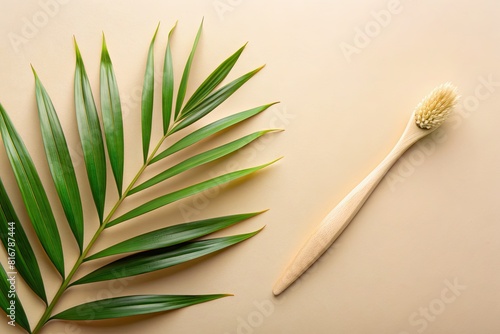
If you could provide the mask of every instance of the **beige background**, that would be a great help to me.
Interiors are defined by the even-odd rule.
[[[230,79],[265,63],[267,67],[204,122],[238,111],[277,100],[282,102],[247,123],[199,147],[209,147],[262,128],[280,127],[287,131],[273,134],[244,152],[202,168],[148,193],[148,198],[187,184],[188,179],[199,181],[232,168],[257,165],[283,155],[284,159],[252,178],[232,184],[219,193],[188,199],[113,229],[95,246],[100,249],[125,237],[176,222],[271,208],[268,212],[220,234],[239,233],[267,226],[260,235],[230,250],[186,266],[109,285],[105,283],[71,289],[56,310],[98,298],[141,293],[187,294],[229,292],[236,296],[166,314],[125,320],[72,324],[53,321],[42,333],[205,333],[210,334],[291,333],[385,333],[391,334],[436,333],[500,333],[500,228],[499,224],[500,166],[500,26],[498,1],[412,1],[252,1],[234,0],[172,1],[40,1],[3,1],[0,7],[0,98],[26,142],[51,197],[63,234],[68,269],[77,257],[76,248],[59,207],[42,150],[36,112],[30,63],[36,68],[54,102],[66,132],[85,200],[87,242],[97,225],[79,148],[72,99],[74,60],[72,37],[76,35],[97,97],[101,31],[105,31],[124,103],[126,138],[126,182],[136,173],[142,156],[140,146],[140,93],[148,44],[158,21],[162,21],[156,51],[158,74],[169,28],[180,20],[172,43],[176,75],[178,79],[200,20],[206,22],[193,67],[189,94],[217,64],[246,42],[250,41]],[[437,85],[449,80],[458,86],[462,98],[454,116],[441,131],[410,150],[382,182],[356,218],[321,261],[279,299],[272,296],[270,288],[300,244],[322,217],[384,157],[395,143],[417,102]],[[0,173],[22,219],[27,219],[2,145],[0,152]],[[19,292],[34,322],[42,313],[41,302],[33,298],[19,278]],[[50,297],[60,283],[45,256],[40,257]],[[21,333],[1,320],[0,333]],[[108,204],[116,199],[110,178]],[[161,131],[156,121],[154,139]],[[86,266],[79,275],[93,267]]]

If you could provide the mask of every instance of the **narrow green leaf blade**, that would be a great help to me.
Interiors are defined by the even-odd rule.
[[[117,318],[146,314],[161,312],[178,309],[210,301],[229,296],[225,294],[216,294],[214,295],[141,295],[119,297],[100,300],[79,305],[64,311],[52,317],[52,319],[73,320],[99,320]]]
[[[230,127],[246,120],[260,113],[277,103],[277,102],[265,105],[234,114],[221,119],[207,125],[187,135],[163,151],[151,160],[150,164],[154,163],[168,156],[194,144],[210,136]]]
[[[228,227],[247,219],[251,218],[263,212],[258,212],[225,216],[179,224],[149,232],[124,241],[107,248],[85,259],[87,261],[113,255],[156,249],[176,245],[199,238]]]
[[[232,55],[220,64],[204,81],[193,94],[188,101],[182,110],[180,115],[184,115],[186,114],[216,88],[227,76],[239,58],[244,49],[246,45],[246,43]]]
[[[184,69],[180,84],[178,90],[176,102],[175,113],[175,119],[177,120],[180,113],[185,96],[190,72],[192,63],[197,47],[200,38],[203,25],[203,19],[200,25],[194,42],[189,56]]]
[[[198,241],[190,242],[174,246],[147,251],[128,256],[118,260],[99,268],[76,281],[71,285],[77,285],[109,280],[139,275],[163,269],[184,263],[189,261],[215,252],[231,246],[250,238],[260,232],[260,230],[250,233]]]
[[[182,119],[171,131],[172,134],[192,124],[212,111],[222,103],[241,87],[245,83],[263,68],[263,66],[245,74],[212,93],[203,100],[186,114],[184,115]]]
[[[266,134],[275,130],[265,130],[256,132],[226,144],[207,151],[196,155],[181,162],[155,176],[134,188],[130,190],[129,194],[133,194],[140,191],[148,188],[181,173],[223,157],[228,155],[240,149]]]
[[[269,163],[255,167],[236,171],[225,174],[197,184],[179,190],[159,197],[148,202],[130,211],[110,222],[105,226],[107,228],[136,217],[146,213],[152,211],[179,200],[201,192],[214,187],[248,175],[262,169],[275,162],[276,160]]]
[[[171,49],[170,44],[172,34],[177,24],[177,22],[169,33],[167,45],[165,53],[164,62],[163,72],[162,89],[162,110],[163,126],[163,130],[164,136],[168,131],[171,121],[173,100],[174,84],[173,65]]]
[[[123,176],[124,164],[124,141],[122,111],[119,91],[113,67],[106,44],[105,38],[103,33],[102,48],[100,70],[100,91],[101,107],[103,119],[104,130],[108,154],[114,177],[119,195],[122,195]]]
[[[154,94],[154,46],[159,27],[159,23],[151,41],[148,53],[142,93],[141,112],[142,135],[143,153],[144,164],[147,161],[151,137],[152,125]]]
[[[104,209],[106,186],[106,165],[103,139],[97,111],[92,92],[83,61],[77,44],[75,39],[76,62],[74,86],[75,96],[75,106],[79,133],[81,141],[86,168],[91,190],[99,218],[102,224]]]
[[[58,117],[50,98],[34,69],[33,70],[35,81],[35,89],[42,136],[46,155],[53,181],[69,225],[78,244],[81,254],[83,247],[84,233],[83,212],[81,199],[78,185],[73,165],[66,140]]]
[[[31,158],[25,146],[2,105],[0,103],[0,130],[10,163],[12,167],[29,216],[34,229],[45,251],[60,274],[64,278],[64,262],[62,246],[60,237],[52,210],[38,174]]]
[[[33,250],[5,189],[3,183],[0,178],[0,238],[8,255],[13,248],[15,252],[15,266],[17,270],[29,287],[47,304],[47,299],[43,281],[37,261]],[[14,242],[14,248],[13,246],[12,242]]]
[[[13,320],[8,316],[11,315],[14,317],[15,321],[13,322],[14,326],[17,324],[23,328],[29,333],[31,333],[29,322],[25,311],[21,302],[17,296],[15,289],[11,289],[11,284],[15,283],[15,274],[13,279],[11,283],[12,276],[7,274],[2,265],[0,263],[0,308],[6,313],[7,317],[5,321],[9,322]]]

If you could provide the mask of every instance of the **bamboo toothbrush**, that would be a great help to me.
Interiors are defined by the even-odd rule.
[[[307,270],[331,245],[347,226],[388,171],[404,152],[416,142],[434,131],[446,120],[457,99],[456,88],[448,82],[434,89],[427,97],[425,97],[416,108],[409,121],[404,132],[395,146],[383,161],[328,214],[300,250],[273,288],[273,292],[276,296],[281,293]]]

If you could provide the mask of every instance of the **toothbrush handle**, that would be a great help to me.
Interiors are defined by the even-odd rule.
[[[306,242],[275,285],[272,292],[277,295],[283,291],[303,274],[332,244],[343,231],[361,208],[367,199],[387,172],[398,159],[418,138],[412,138],[409,140],[403,136],[396,146],[378,166],[359,184],[325,217],[319,226]]]

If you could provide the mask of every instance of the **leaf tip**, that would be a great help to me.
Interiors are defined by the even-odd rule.
[[[282,132],[286,130],[279,128],[275,128],[273,129],[269,129],[261,131],[264,133],[262,134],[265,134],[275,132]]]
[[[75,50],[77,59],[81,59],[81,55],[77,42],[76,38],[73,34],[73,38]]]
[[[34,75],[35,79],[38,79],[38,77],[33,65],[30,63],[30,66]]]
[[[170,30],[168,34],[168,37],[169,41],[167,42],[170,42],[170,38],[171,38],[174,31],[178,24],[178,19],[174,24]]]
[[[282,159],[283,159],[283,156],[280,157],[272,161],[260,166],[262,168],[269,166],[273,164]]]
[[[266,65],[267,64],[264,64],[251,71],[246,74],[252,76],[256,74],[263,69]]]
[[[152,39],[152,42],[156,41],[155,40],[160,27],[160,23],[162,22],[158,22],[155,32]]]
[[[248,239],[249,239],[253,237],[262,231],[266,226],[265,224],[264,226],[257,230],[246,234],[244,236],[246,237],[245,240]]]
[[[105,36],[103,31],[102,33],[102,44],[101,61],[106,60],[108,57],[108,51]]]

